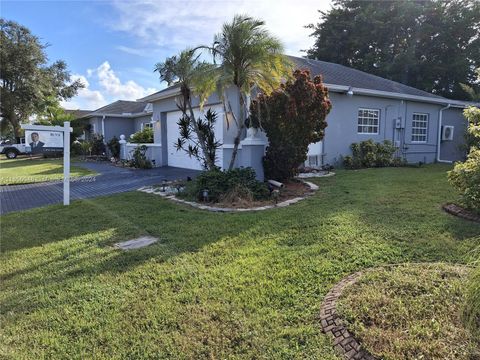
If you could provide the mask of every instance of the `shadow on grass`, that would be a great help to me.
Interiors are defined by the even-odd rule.
[[[269,243],[268,251],[299,252],[301,261],[324,261],[323,282],[332,283],[347,273],[377,264],[410,261],[443,261],[462,262],[464,256],[479,240],[480,226],[448,217],[438,207],[444,200],[445,182],[439,181],[422,186],[417,179],[415,184],[420,186],[421,198],[411,191],[411,172],[418,169],[405,169],[408,181],[397,171],[383,172],[382,177],[372,171],[341,173],[335,178],[313,180],[322,187],[316,195],[293,206],[256,213],[221,214],[202,211],[171,203],[157,196],[136,192],[76,202],[70,207],[55,206],[2,216],[2,249],[5,266],[0,280],[6,295],[2,304],[2,312],[16,312],[63,305],[58,302],[36,298],[39,293],[53,293],[82,279],[82,285],[96,276],[122,274],[151,261],[165,263],[186,253],[193,253],[218,242],[228,241],[231,246],[242,248],[246,243]],[[142,235],[159,237],[159,243],[135,251],[123,252],[112,247],[115,242],[130,239]],[[427,173],[422,180],[431,180]],[[67,297],[65,303],[72,302]]]

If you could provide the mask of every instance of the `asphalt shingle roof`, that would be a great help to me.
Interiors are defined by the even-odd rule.
[[[337,85],[350,86],[354,88],[358,88],[382,91],[410,95],[427,97],[441,99],[442,97],[393,81],[358,70],[334,63],[317,60],[288,56],[289,59],[294,63],[296,68],[303,69],[309,69],[312,76],[322,75],[324,83],[328,84]]]
[[[103,114],[119,114],[117,115],[139,113],[143,112],[147,104],[146,102],[130,101],[119,100],[115,102],[100,108],[88,114],[90,115]]]
[[[73,110],[65,109],[65,113],[73,115],[76,119],[79,119],[91,113],[93,111],[91,110],[83,110],[77,109],[79,110]]]

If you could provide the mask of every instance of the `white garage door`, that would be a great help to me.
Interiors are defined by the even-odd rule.
[[[175,145],[179,136],[179,131],[178,122],[182,115],[181,111],[176,111],[167,113],[167,138],[168,160],[168,165],[174,167],[201,170],[202,166],[198,160],[188,155],[185,151],[181,150],[177,151]],[[224,115],[222,106],[213,106],[211,109],[216,111],[218,116],[215,128],[215,134],[218,141],[222,142],[223,138],[223,131]],[[217,149],[217,160],[216,162],[218,166],[222,166],[223,158],[222,149]],[[194,110],[196,117],[200,116],[208,110],[207,106],[202,113],[198,108]]]

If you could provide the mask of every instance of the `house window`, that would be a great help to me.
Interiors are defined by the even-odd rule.
[[[146,122],[142,124],[142,129],[149,128],[153,128],[153,124],[150,122]]]
[[[413,113],[412,124],[412,139],[411,137],[412,142],[427,142],[428,122],[428,114],[417,113]]]
[[[380,110],[376,109],[359,108],[358,113],[358,134],[379,134],[379,128]]]

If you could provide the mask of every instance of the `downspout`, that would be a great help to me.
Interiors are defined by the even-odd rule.
[[[440,157],[441,141],[442,123],[443,111],[449,109],[451,106],[451,104],[447,104],[447,106],[439,110],[439,120],[438,127],[437,146],[437,162],[442,163],[452,163],[452,161],[445,160],[441,160]]]
[[[105,125],[104,121],[105,119],[105,115],[103,115],[101,123],[102,127],[102,134],[104,143],[106,143],[105,134]]]

